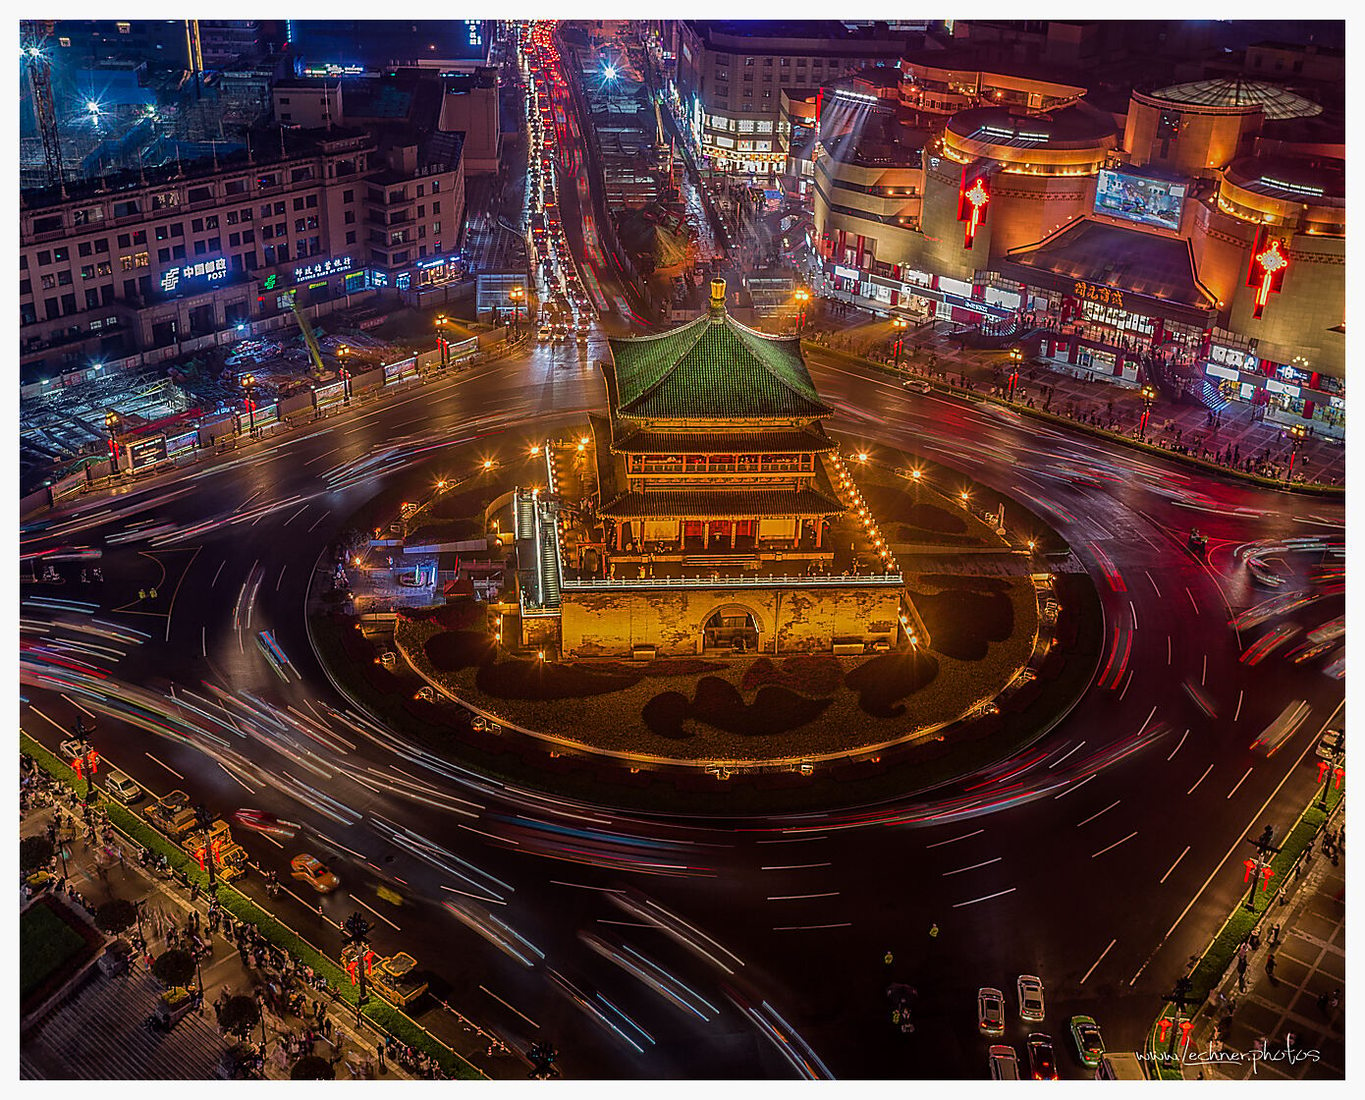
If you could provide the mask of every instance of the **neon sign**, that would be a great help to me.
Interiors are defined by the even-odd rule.
[[[320,278],[326,278],[332,275],[349,270],[353,264],[350,256],[335,258],[330,258],[311,265],[295,267],[293,271],[293,282],[299,283]]]
[[[1262,229],[1258,236],[1256,245],[1253,249],[1247,282],[1248,286],[1256,289],[1253,304],[1252,319],[1260,319],[1270,294],[1280,292],[1285,272],[1290,262],[1283,252],[1284,242],[1281,238],[1269,238],[1266,230]]]
[[[981,175],[974,176],[969,184],[967,171],[964,167],[962,183],[959,194],[959,207],[958,220],[967,223],[964,239],[964,248],[970,250],[973,246],[974,236],[979,225],[984,224],[986,217],[986,208],[991,198],[985,177]]]
[[[174,293],[182,281],[188,282],[194,280],[220,281],[227,277],[227,261],[223,256],[218,258],[170,268],[164,271],[159,282],[160,289],[167,294]]]

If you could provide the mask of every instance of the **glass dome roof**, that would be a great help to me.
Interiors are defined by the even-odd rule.
[[[1322,113],[1322,107],[1303,97],[1287,90],[1267,83],[1239,79],[1211,79],[1172,85],[1153,92],[1153,96],[1176,103],[1199,106],[1236,107],[1260,106],[1269,120],[1311,117]]]

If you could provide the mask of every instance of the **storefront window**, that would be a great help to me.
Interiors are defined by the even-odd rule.
[[[1120,331],[1147,336],[1151,336],[1155,330],[1155,323],[1152,318],[1130,312],[1113,306],[1087,300],[1081,303],[1083,315],[1087,321],[1110,326]]]

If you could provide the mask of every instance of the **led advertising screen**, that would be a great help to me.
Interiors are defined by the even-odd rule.
[[[1094,211],[1098,213],[1174,231],[1178,230],[1187,188],[1187,183],[1154,179],[1106,169],[1098,173]]]

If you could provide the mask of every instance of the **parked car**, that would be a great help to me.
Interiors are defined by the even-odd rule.
[[[978,992],[978,1026],[983,1033],[989,1035],[1000,1035],[1004,1033],[1005,1009],[1002,991],[992,987],[981,987]]]
[[[1340,730],[1329,729],[1320,739],[1316,748],[1316,753],[1321,759],[1329,760],[1336,754],[1344,751],[1344,732]]]
[[[1087,1067],[1098,1067],[1105,1051],[1102,1035],[1096,1022],[1092,1017],[1085,1015],[1077,1015],[1070,1018],[1069,1028],[1078,1058]]]
[[[1031,1033],[1027,1040],[1027,1050],[1031,1074],[1034,1080],[1056,1080],[1058,1075],[1052,1038],[1044,1033]]]
[[[995,1080],[1020,1080],[1017,1054],[1012,1045],[992,1045],[989,1049],[989,1065],[991,1078]]]
[[[1038,1022],[1045,1018],[1045,1007],[1043,983],[1036,975],[1019,975],[1017,982],[1017,989],[1020,1016],[1022,1020]]]
[[[928,394],[932,392],[932,386],[927,380],[919,378],[907,378],[902,381],[902,387],[923,394]]]
[[[339,887],[339,879],[322,862],[312,855],[306,853],[295,856],[291,861],[291,873],[293,877],[306,882],[317,892],[321,894],[330,893]]]
[[[107,788],[108,792],[121,803],[129,805],[139,800],[144,793],[141,787],[129,777],[119,772],[114,772],[108,777]]]

